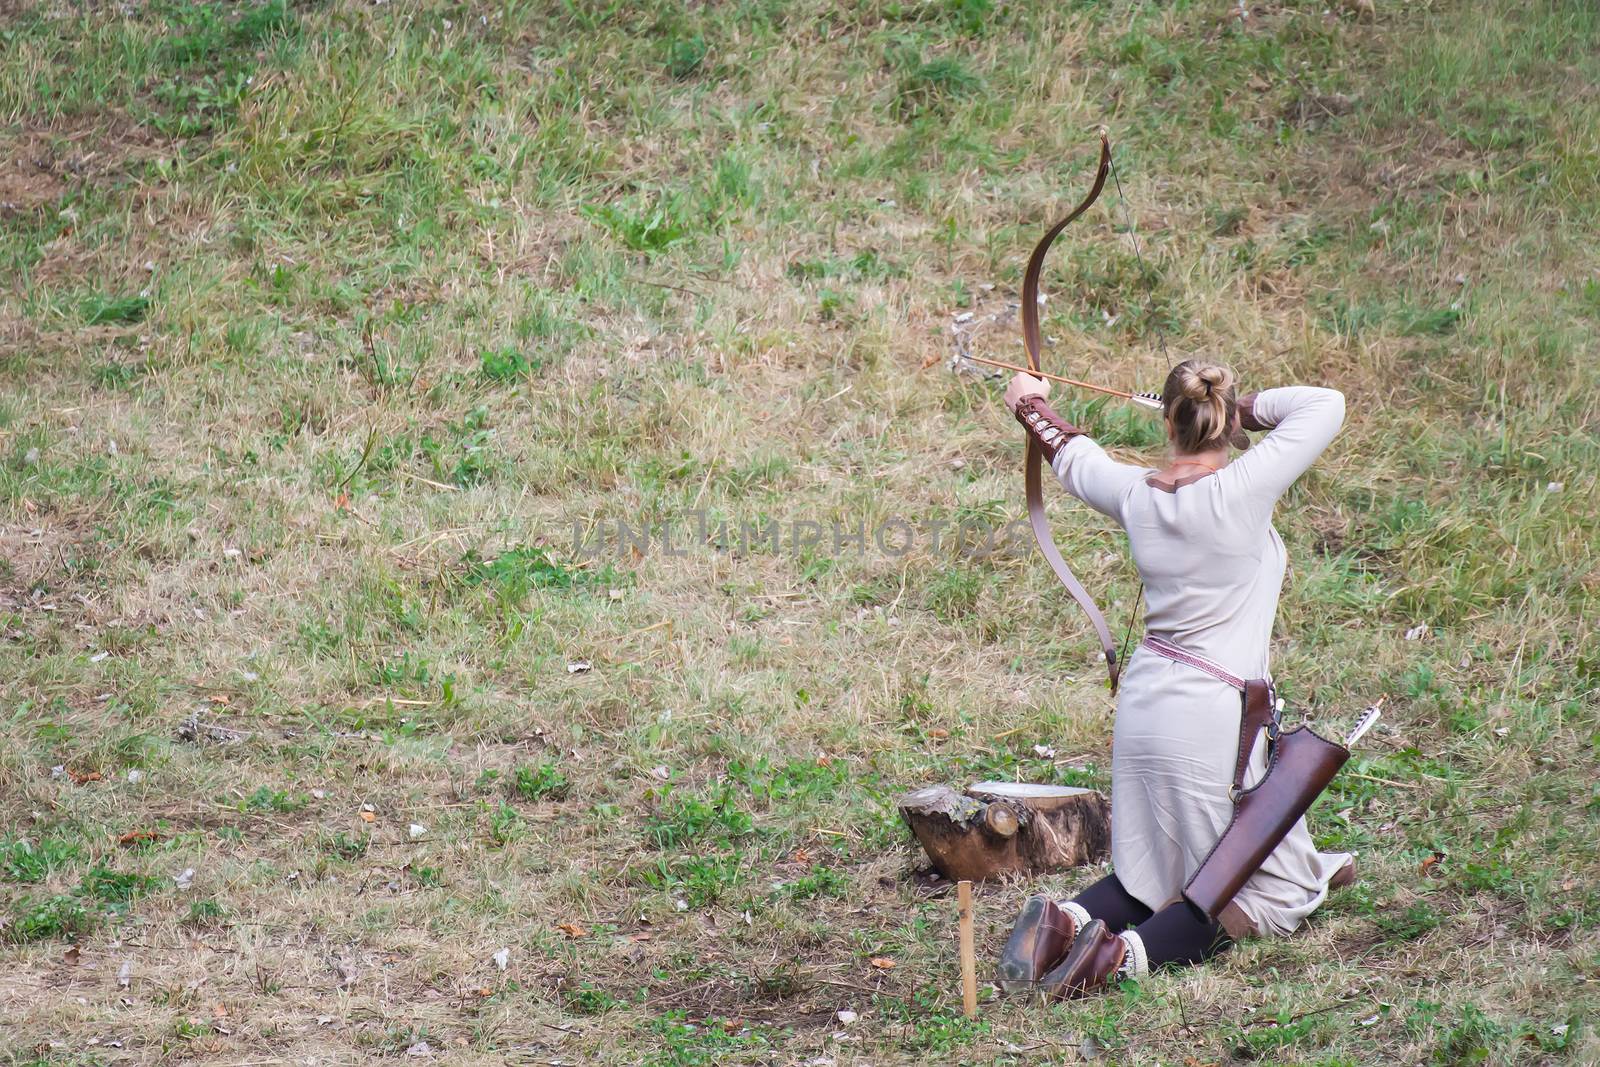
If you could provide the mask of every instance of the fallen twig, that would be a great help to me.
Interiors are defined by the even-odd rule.
[[[405,477],[437,489],[450,492],[460,492],[460,487],[438,482],[401,469],[400,473]]]

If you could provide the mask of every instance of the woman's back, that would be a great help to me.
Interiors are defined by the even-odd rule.
[[[1335,390],[1307,387],[1289,387],[1264,391],[1254,399],[1253,418],[1271,430],[1257,445],[1215,473],[1163,482],[1150,469],[1116,462],[1088,438],[1073,438],[1056,456],[1054,467],[1066,490],[1119,522],[1127,532],[1134,560],[1145,586],[1147,631],[1216,661],[1243,677],[1261,677],[1267,674],[1267,648],[1286,564],[1283,542],[1270,522],[1277,499],[1312,464],[1337,432],[1343,420],[1343,396]]]

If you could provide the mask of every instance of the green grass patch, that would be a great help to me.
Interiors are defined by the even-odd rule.
[[[78,890],[81,895],[107,905],[124,906],[162,885],[159,878],[138,873],[118,871],[98,863],[84,877]]]
[[[40,941],[70,939],[86,934],[94,927],[94,919],[79,899],[69,895],[38,897],[25,894],[17,898],[10,907],[9,921],[0,933],[8,943],[27,944]]]
[[[82,857],[77,844],[59,838],[46,836],[35,841],[25,838],[16,838],[0,841],[0,878],[17,883],[39,883],[45,881],[50,874],[68,868]]]
[[[510,784],[513,795],[520,799],[532,801],[563,798],[569,793],[570,783],[567,777],[554,762],[545,762],[537,764],[520,764],[514,768]]]
[[[724,783],[699,794],[682,793],[668,785],[660,787],[656,810],[646,820],[646,837],[657,849],[672,849],[707,837],[720,838],[737,838],[754,832],[754,822],[751,816],[739,807],[731,787]]]
[[[143,321],[150,307],[149,298],[142,296],[116,296],[96,294],[85,299],[82,306],[81,315],[85,325],[131,324]]]

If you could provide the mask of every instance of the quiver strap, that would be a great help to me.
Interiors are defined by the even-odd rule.
[[[1257,679],[1245,681],[1242,693],[1242,710],[1238,752],[1232,787],[1232,795],[1236,797],[1241,793],[1251,754],[1262,730],[1267,730],[1269,746],[1275,742],[1278,735],[1278,723],[1275,690],[1270,681]]]

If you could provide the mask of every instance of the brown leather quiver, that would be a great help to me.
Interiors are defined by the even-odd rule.
[[[1348,748],[1325,739],[1304,725],[1278,735],[1272,745],[1265,775],[1253,788],[1237,791],[1233,819],[1183,891],[1186,899],[1214,920],[1294,826],[1350,756]],[[1241,765],[1248,757],[1247,747],[1240,757]]]

